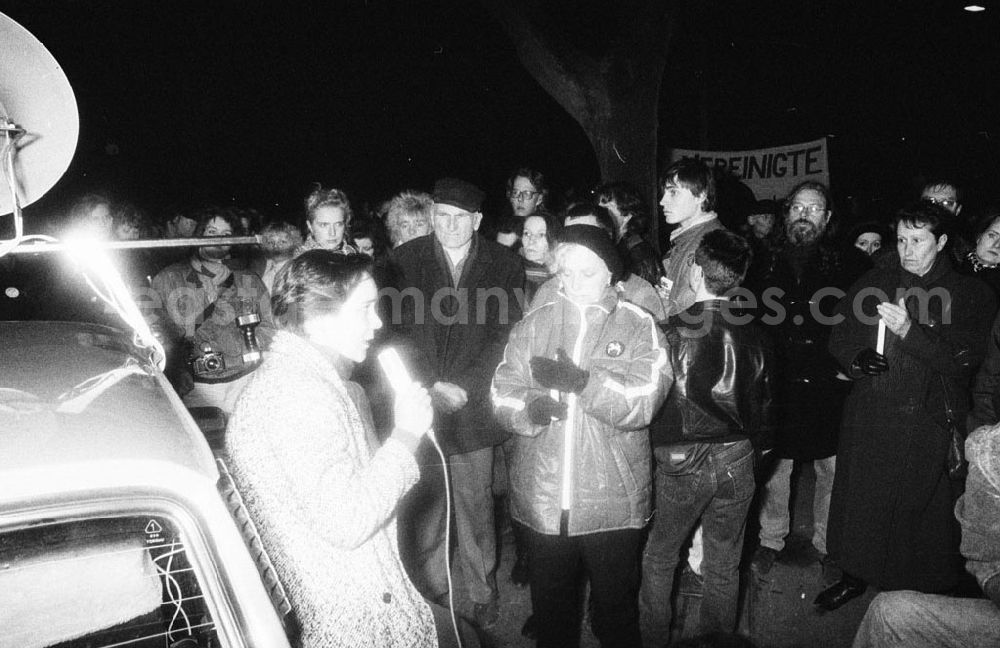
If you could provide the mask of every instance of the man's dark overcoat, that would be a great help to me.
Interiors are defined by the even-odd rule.
[[[393,251],[392,263],[399,293],[398,314],[389,312],[397,336],[406,343],[414,365],[414,378],[429,388],[438,381],[456,384],[468,392],[468,404],[453,414],[436,413],[434,426],[437,438],[446,454],[462,454],[503,443],[510,435],[495,422],[489,392],[494,372],[501,359],[512,325],[521,318],[525,284],[525,275],[520,258],[505,247],[474,234],[470,250],[457,286],[453,281],[445,251],[432,233],[406,243]]]
[[[830,319],[838,299],[871,265],[867,257],[857,249],[844,250],[824,238],[820,243],[798,248],[789,244],[766,250],[754,260],[744,285],[757,299],[757,318],[772,336],[778,368],[775,384],[776,456],[797,460],[814,460],[828,457],[836,453],[838,432],[843,403],[850,386],[850,382],[838,377],[839,367],[827,349],[831,326]]]

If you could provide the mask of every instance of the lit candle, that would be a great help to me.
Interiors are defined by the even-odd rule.
[[[878,329],[876,351],[880,354],[884,354],[885,339],[886,329],[886,325],[884,320],[880,318],[878,322]]]

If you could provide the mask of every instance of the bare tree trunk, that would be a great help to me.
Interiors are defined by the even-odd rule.
[[[503,26],[514,43],[520,62],[545,90],[581,125],[590,140],[604,181],[629,181],[645,192],[651,215],[656,213],[656,191],[657,136],[659,95],[673,21],[671,0],[633,0],[622,10],[627,18],[619,21],[619,33],[611,36],[611,46],[599,60],[587,55],[562,40],[543,35],[537,25],[530,20],[524,7],[515,6],[516,0],[482,0],[483,4]],[[653,242],[657,241],[656,230],[659,219],[653,218]]]

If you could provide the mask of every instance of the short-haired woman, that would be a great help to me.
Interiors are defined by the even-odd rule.
[[[397,503],[420,477],[413,454],[432,423],[433,411],[428,393],[417,385],[396,395],[394,406],[395,429],[381,446],[376,439],[368,403],[362,388],[347,379],[354,364],[363,360],[380,322],[375,309],[377,294],[369,257],[313,249],[290,261],[277,275],[271,300],[278,332],[263,363],[239,399],[226,434],[232,472],[301,624],[301,646],[437,647],[436,621],[447,616],[423,600],[409,579],[399,558],[395,525]],[[449,624],[438,622],[443,629],[440,645],[450,645]]]
[[[869,583],[883,590],[912,590],[943,594],[956,586],[964,564],[959,549],[959,529],[953,510],[962,485],[950,479],[946,464],[952,425],[963,426],[969,406],[969,382],[983,358],[988,331],[997,305],[991,290],[980,281],[956,273],[946,252],[953,216],[938,206],[924,201],[896,214],[895,227],[899,264],[873,269],[859,279],[839,304],[828,348],[854,382],[843,411],[827,538],[830,556],[845,573],[841,580],[819,594],[815,604],[830,611],[863,593]],[[884,348],[879,349],[878,320],[884,322]]]
[[[579,588],[586,573],[590,580],[595,629],[602,646],[640,646],[637,604],[641,531],[651,512],[651,452],[647,427],[671,383],[662,334],[649,313],[621,299],[614,285],[625,267],[611,239],[598,227],[579,225],[564,228],[555,256],[562,290],[515,325],[493,381],[493,403],[498,419],[515,434],[509,473],[513,518],[530,529],[529,581],[539,647],[571,647],[579,644],[580,624]]]
[[[343,254],[358,252],[348,241],[353,213],[349,200],[344,192],[335,188],[325,189],[318,184],[304,201],[307,222],[308,236],[299,253],[315,249],[324,249]]]

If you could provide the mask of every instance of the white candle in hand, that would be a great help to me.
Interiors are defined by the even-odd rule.
[[[884,354],[885,339],[886,331],[886,324],[884,320],[880,318],[878,322],[878,327],[876,351],[880,354]]]

